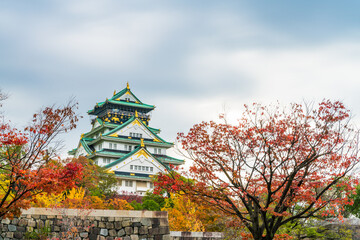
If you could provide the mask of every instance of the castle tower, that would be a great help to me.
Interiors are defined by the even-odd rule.
[[[88,114],[94,116],[92,123],[92,128],[89,132],[82,134],[77,148],[68,153],[76,157],[83,156],[93,160],[98,165],[106,168],[120,179],[120,183],[119,190],[124,192],[142,194],[154,187],[150,179],[159,172],[166,172],[169,168],[169,164],[176,165],[184,164],[184,160],[177,159],[166,155],[166,151],[173,146],[173,143],[168,142],[159,137],[160,130],[149,126],[150,117],[150,113],[156,106],[146,104],[140,101],[132,92],[128,83],[127,87],[118,92],[115,91],[112,97],[103,102],[97,103],[93,109],[88,111]]]

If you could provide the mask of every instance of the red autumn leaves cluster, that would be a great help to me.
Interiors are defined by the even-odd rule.
[[[61,192],[67,189],[74,187],[76,182],[82,178],[82,165],[74,162],[66,163],[60,163],[55,154],[59,143],[54,140],[60,134],[75,128],[78,117],[75,112],[77,104],[71,101],[67,105],[61,108],[48,107],[36,114],[34,114],[32,123],[22,131],[16,129],[5,123],[0,123],[0,217],[12,217],[20,214],[20,209],[22,209],[30,207],[30,200],[33,196],[42,192]],[[51,160],[57,158],[58,160]]]
[[[352,177],[347,177],[359,161],[358,139],[359,135],[358,131],[354,130],[349,123],[350,113],[341,102],[325,100],[316,107],[312,105],[291,104],[289,108],[283,108],[278,105],[269,107],[258,104],[251,106],[246,106],[241,119],[234,125],[228,124],[224,118],[222,123],[210,121],[194,125],[187,134],[180,133],[177,138],[193,162],[188,172],[182,172],[190,181],[175,173],[168,175],[160,175],[158,187],[166,188],[170,191],[181,190],[219,208],[225,213],[237,217],[241,223],[249,230],[255,239],[273,239],[281,226],[296,219],[319,215],[340,214],[344,204],[351,204],[347,197],[354,189],[357,179]]]

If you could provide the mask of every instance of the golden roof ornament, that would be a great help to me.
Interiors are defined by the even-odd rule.
[[[136,109],[135,112],[135,117],[138,118],[138,113]]]
[[[115,96],[116,92],[116,90],[114,90],[113,96]]]
[[[125,88],[130,89],[129,87],[129,83],[127,81],[127,87]]]
[[[144,143],[144,139],[142,137],[141,139],[141,147],[145,147]]]

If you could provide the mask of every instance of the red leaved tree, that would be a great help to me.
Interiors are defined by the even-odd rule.
[[[58,108],[54,107],[46,107],[33,116],[32,122],[22,131],[13,128],[3,120],[0,124],[0,218],[7,217],[19,216],[21,208],[25,209],[29,207],[32,196],[42,192],[59,192],[74,186],[77,179],[81,178],[81,165],[75,163],[61,164],[57,161],[52,160],[60,144],[55,138],[60,134],[75,128],[78,117],[75,112],[77,105],[74,101],[70,101],[66,106]]]
[[[351,204],[348,195],[354,191],[355,178],[345,177],[350,174],[359,161],[359,153],[358,142],[359,132],[351,127],[349,112],[341,102],[322,101],[317,108],[307,105],[292,104],[289,109],[283,109],[277,105],[270,107],[255,104],[251,107],[245,106],[245,110],[237,125],[229,125],[223,117],[223,123],[205,122],[194,125],[187,134],[179,133],[178,139],[183,147],[187,152],[193,163],[188,172],[182,174],[193,180],[189,181],[177,174],[159,175],[157,187],[175,191],[181,190],[186,193],[216,207],[225,213],[233,216],[244,226],[248,229],[254,239],[274,239],[281,226],[297,219],[303,219],[315,216],[334,215],[340,213],[344,204]]]

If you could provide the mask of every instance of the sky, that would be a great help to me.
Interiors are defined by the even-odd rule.
[[[4,0],[0,2],[0,88],[10,96],[5,102],[2,110],[6,119],[19,129],[30,121],[32,114],[42,107],[55,104],[64,104],[73,96],[79,103],[78,113],[83,116],[76,130],[62,136],[65,142],[63,153],[76,147],[81,134],[91,129],[88,112],[96,103],[112,96],[114,90],[119,91],[126,87],[128,81],[132,92],[145,103],[155,105],[150,126],[161,129],[161,137],[171,142],[175,141],[178,132],[186,132],[193,125],[202,121],[215,120],[222,111],[234,119],[241,114],[241,105],[256,102],[270,104],[279,101],[285,105],[291,102],[318,101],[325,99],[341,100],[353,112],[354,122],[360,124],[360,32],[359,1],[282,1],[278,0],[266,1],[253,0],[249,1],[194,1],[88,0],[20,1]]]

